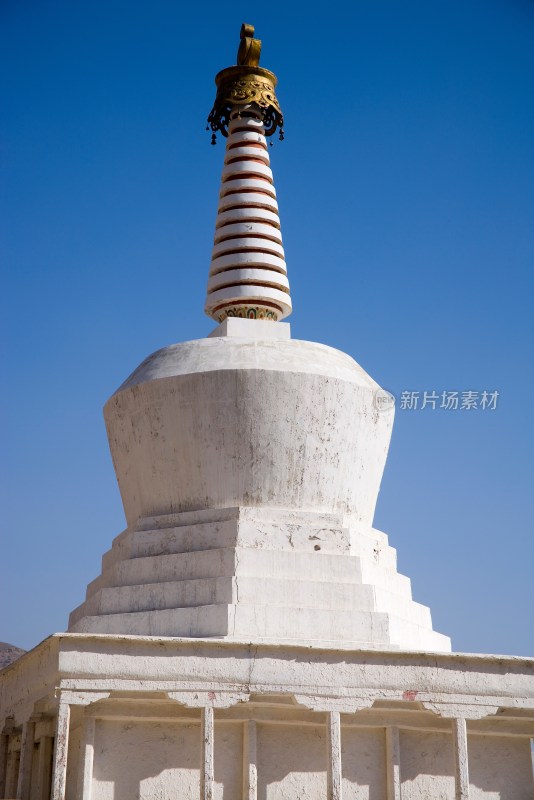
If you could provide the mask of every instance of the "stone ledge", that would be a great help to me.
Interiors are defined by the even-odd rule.
[[[0,717],[14,716],[21,720],[27,707],[47,695],[54,706],[55,688],[85,691],[149,691],[231,690],[235,687],[246,687],[247,691],[344,698],[352,701],[361,698],[406,704],[437,703],[444,708],[451,703],[523,710],[534,721],[534,659],[515,656],[478,654],[418,652],[405,650],[365,649],[325,642],[318,646],[313,643],[270,641],[257,643],[206,638],[199,639],[122,635],[59,633],[51,636],[0,673]]]

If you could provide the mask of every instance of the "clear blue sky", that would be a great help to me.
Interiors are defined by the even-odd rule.
[[[204,123],[214,98],[214,73],[234,62],[241,21],[252,22],[264,43],[262,64],[279,74],[279,98],[286,116],[286,141],[271,148],[294,305],[293,337],[323,342],[346,351],[389,391],[499,390],[496,411],[398,411],[375,521],[398,550],[400,570],[411,577],[414,597],[432,608],[435,628],[452,636],[455,650],[533,655],[533,357],[532,292],[534,6],[527,0],[471,0],[328,3],[188,3],[124,0],[4,0],[0,7],[2,226],[2,458],[1,639],[29,649],[51,632],[65,630],[69,611],[83,600],[86,584],[100,572],[100,557],[125,524],[100,411],[105,401],[145,356],[165,344],[206,336],[214,324],[202,313],[224,146],[211,147]]]

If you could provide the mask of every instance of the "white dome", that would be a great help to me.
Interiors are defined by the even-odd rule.
[[[393,413],[379,414],[373,400],[378,386],[351,357],[325,345],[295,340],[250,340],[222,337],[176,344],[158,351],[143,362],[106,404],[105,415],[112,454],[129,525],[135,524],[137,517],[199,509],[238,506],[270,506],[342,514],[370,525],[389,444]]]

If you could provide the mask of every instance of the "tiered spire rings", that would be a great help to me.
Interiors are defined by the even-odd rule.
[[[273,73],[258,67],[261,42],[253,38],[253,26],[243,25],[237,65],[224,70],[216,76],[217,97],[208,121],[212,130],[222,132],[227,138],[226,150],[205,310],[208,315],[220,322],[228,316],[280,320],[292,313],[275,191],[266,138],[284,123],[274,92],[277,80]]]

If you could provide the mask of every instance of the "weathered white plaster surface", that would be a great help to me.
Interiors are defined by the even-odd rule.
[[[247,340],[220,336],[171,346],[154,354],[140,366],[106,405],[105,416],[113,459],[129,525],[134,525],[139,517],[191,510],[237,506],[274,507],[342,514],[367,525],[371,523],[391,433],[392,414],[378,414],[373,398],[378,385],[348,356],[324,345],[288,340]]]
[[[401,792],[402,800],[416,800],[426,797],[436,800],[448,800],[455,797],[454,755],[452,738],[448,732],[441,733],[425,731],[403,730],[400,736],[401,782]]]
[[[433,632],[429,610],[412,600],[409,580],[396,572],[396,555],[384,534],[372,528],[372,519],[391,434],[393,412],[380,413],[375,404],[377,385],[351,357],[323,345],[291,340],[288,324],[234,318],[226,319],[207,339],[170,346],[150,356],[128,379],[106,405],[105,414],[112,454],[129,526],[104,556],[102,574],[88,586],[86,601],[71,614],[69,630],[76,632],[219,637],[323,643],[344,642],[350,646],[450,650],[450,639]]]
[[[387,763],[384,729],[371,727],[361,728],[346,726],[342,728],[342,794],[343,800],[374,800],[374,797],[387,798],[386,789]]]
[[[529,739],[534,736],[534,660],[509,657],[370,651],[195,639],[56,634],[0,673],[0,721],[8,741],[7,771],[0,778],[9,788],[17,783],[23,725],[33,719],[32,757],[38,766],[41,743],[54,734],[59,704],[70,709],[67,745],[66,783],[59,781],[53,799],[110,800],[195,798],[317,800],[361,800],[440,800],[461,797],[453,731],[456,720],[467,720],[467,800],[531,800],[533,789]],[[340,722],[340,761],[328,747],[331,715]],[[94,759],[88,771],[85,767],[82,746],[85,730],[94,730]],[[49,790],[41,792],[36,766],[32,771],[27,800],[48,800]],[[205,742],[200,724],[207,708],[214,719],[213,738]],[[385,789],[397,763],[402,794]],[[399,744],[396,763],[389,743],[397,736]],[[336,795],[327,793],[328,786],[340,787]],[[339,767],[341,781],[330,780]]]
[[[433,632],[429,609],[411,600],[410,580],[396,572],[396,552],[387,544],[387,537],[379,531],[344,528],[342,519],[325,514],[299,513],[281,509],[238,508],[207,512],[185,512],[181,514],[141,519],[133,531],[127,530],[115,540],[110,551],[103,556],[103,574],[89,585],[85,602],[70,614],[70,631],[185,636],[220,636],[234,638],[297,640],[315,643],[336,641],[371,648],[385,646],[442,651],[450,649],[449,639]]]
[[[198,766],[200,759],[200,725],[175,721],[159,722],[138,720],[135,724],[130,720],[113,720],[101,719],[96,722],[95,763],[93,777],[93,796],[95,800],[131,800],[138,797],[142,800],[176,796],[176,788],[179,787],[179,798],[195,800],[199,797],[200,778]]]
[[[529,794],[534,797],[534,781],[531,789],[522,781],[532,764],[532,756],[530,743],[525,737],[487,737],[473,734],[468,738],[469,754],[470,800],[529,800]]]
[[[274,322],[263,320],[255,320],[233,317],[227,317],[224,321],[217,326],[208,336],[208,338],[219,337],[228,337],[241,338],[251,340],[257,339],[261,340],[270,339],[284,339],[286,340],[291,338],[291,330],[290,323]]]
[[[258,794],[266,800],[292,800],[299,797],[307,797],[319,800],[327,796],[325,760],[326,742],[324,725],[308,725],[300,727],[293,725],[284,726],[260,723],[258,727]]]

